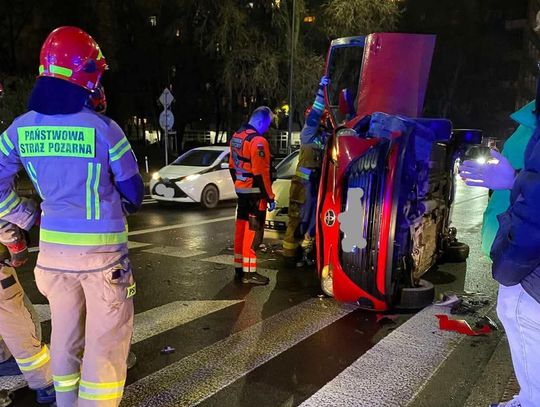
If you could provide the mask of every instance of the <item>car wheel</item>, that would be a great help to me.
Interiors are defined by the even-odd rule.
[[[329,297],[333,297],[334,296],[333,291],[333,276],[332,269],[330,266],[326,266],[322,271],[320,278],[320,282],[321,288],[324,294]]]
[[[218,205],[219,199],[219,192],[218,188],[214,185],[207,185],[203,190],[201,196],[201,204],[204,208],[209,209],[214,208]]]
[[[415,287],[409,287],[401,289],[401,297],[399,302],[396,307],[397,309],[410,310],[417,310],[425,308],[433,303],[435,296],[434,284],[421,279]]]
[[[452,242],[447,248],[444,254],[443,259],[444,262],[454,263],[458,263],[465,262],[469,256],[470,249],[468,245],[460,242]]]

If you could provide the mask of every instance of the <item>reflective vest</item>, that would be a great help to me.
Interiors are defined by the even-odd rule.
[[[271,185],[271,157],[269,145],[267,139],[257,133],[253,127],[247,125],[234,134],[230,144],[230,160],[229,165],[234,175],[235,187],[237,194],[258,194],[267,199],[273,200],[274,196]]]
[[[19,117],[0,137],[0,167],[3,173],[0,179],[0,216],[9,220],[10,213],[19,211],[20,201],[10,183],[22,164],[43,201],[41,205],[40,248],[37,266],[45,270],[64,271],[96,271],[112,266],[127,255],[127,228],[120,194],[115,186],[115,182],[124,181],[138,174],[138,167],[130,145],[122,130],[114,121],[85,108],[81,112],[65,115],[45,115],[31,111]]]

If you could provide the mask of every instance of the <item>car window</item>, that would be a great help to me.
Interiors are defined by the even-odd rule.
[[[222,151],[216,150],[190,150],[176,159],[171,165],[186,166],[207,167],[213,164],[218,158],[222,153]]]
[[[299,151],[297,150],[286,157],[276,166],[277,176],[278,179],[291,179],[295,173],[298,162],[299,156]]]

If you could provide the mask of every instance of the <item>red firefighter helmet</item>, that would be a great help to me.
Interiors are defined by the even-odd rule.
[[[330,112],[325,108],[321,116],[320,125],[328,129],[331,118]],[[305,110],[304,114],[304,118],[307,119],[308,116],[312,110],[313,106],[311,105]]]
[[[67,81],[91,91],[97,86],[103,73],[108,67],[104,56],[95,40],[88,34],[82,30],[76,27],[64,26],[66,27],[60,27],[51,32],[45,41],[41,49],[40,58],[39,76],[49,77],[53,77]]]

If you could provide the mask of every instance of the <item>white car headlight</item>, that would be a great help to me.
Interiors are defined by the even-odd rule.
[[[190,181],[190,182],[195,180],[200,177],[200,174],[192,174],[194,175],[190,175],[185,178],[186,181]]]
[[[160,176],[159,172],[154,172],[152,175],[152,179],[157,180],[161,179],[160,178]]]
[[[487,159],[487,158],[483,156],[476,158],[477,163],[478,163],[482,165],[486,164],[488,160]]]

